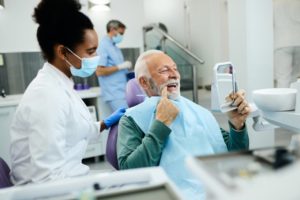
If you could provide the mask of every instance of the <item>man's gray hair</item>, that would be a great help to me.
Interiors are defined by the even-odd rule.
[[[125,23],[124,25],[121,21],[117,20],[111,20],[107,23],[106,27],[107,33],[110,32],[111,28],[117,29],[120,28],[124,28],[124,29],[126,28]]]
[[[146,58],[152,55],[157,54],[163,53],[164,55],[164,52],[159,50],[150,50],[143,52],[138,58],[135,65],[135,76],[137,80],[141,77],[144,76],[150,78],[150,75],[148,69],[148,65],[146,61]]]

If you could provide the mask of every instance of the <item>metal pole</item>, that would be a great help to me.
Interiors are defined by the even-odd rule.
[[[146,39],[146,33],[147,31],[145,27],[143,29],[143,42],[144,46],[143,44],[144,50],[145,52],[147,48]]]
[[[193,101],[197,104],[199,104],[198,99],[199,101],[198,97],[198,93],[197,78],[197,69],[195,65],[192,65],[193,79]]]

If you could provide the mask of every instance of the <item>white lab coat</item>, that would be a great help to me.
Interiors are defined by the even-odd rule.
[[[86,106],[73,88],[73,81],[56,68],[49,63],[45,63],[34,80],[30,84],[26,90],[18,107],[12,123],[10,131],[11,137],[11,145],[10,152],[11,154],[12,168],[11,178],[14,184],[24,184],[32,182],[36,183],[45,181],[54,180],[83,175],[89,173],[89,167],[85,165],[81,162],[86,150],[89,139],[96,138],[100,133],[100,122],[94,122]]]

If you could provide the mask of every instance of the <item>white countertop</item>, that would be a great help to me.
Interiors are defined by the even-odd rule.
[[[23,95],[24,94],[16,94],[14,95],[7,95],[5,98],[1,97],[0,98],[0,107],[18,106],[16,105],[18,105]],[[81,90],[77,91],[79,95],[82,99],[92,98],[96,98],[100,96],[100,87],[93,87],[87,90]]]
[[[87,90],[79,90],[77,91],[79,95],[82,99],[92,98],[96,98],[100,96],[100,87],[93,87]]]

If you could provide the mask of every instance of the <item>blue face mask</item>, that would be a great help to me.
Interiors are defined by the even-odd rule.
[[[113,42],[116,44],[120,43],[121,41],[122,43],[123,38],[123,34],[122,36],[119,32],[117,35],[112,37]]]
[[[91,76],[96,70],[98,65],[99,60],[99,56],[96,56],[88,58],[81,58],[68,48],[66,49],[69,51],[75,56],[79,59],[81,60],[81,67],[82,68],[78,69],[75,67],[67,60],[65,61],[71,66],[70,71],[71,69],[71,74],[74,76],[82,77],[83,78]]]

